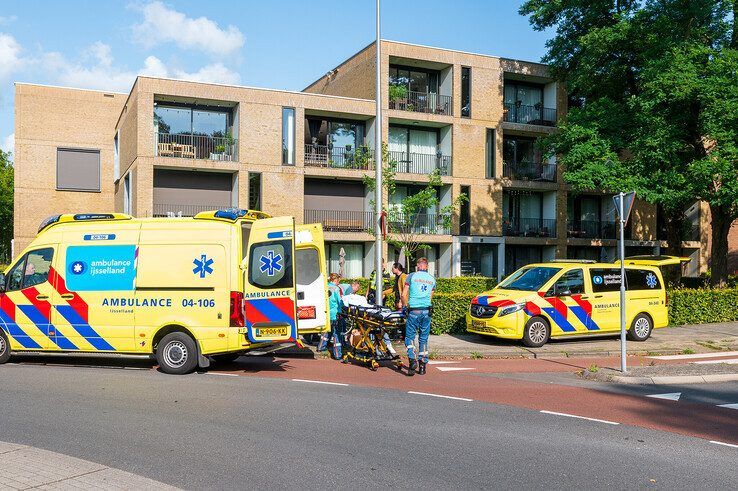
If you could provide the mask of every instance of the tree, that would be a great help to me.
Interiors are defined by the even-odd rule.
[[[727,278],[727,232],[731,222],[738,217],[738,161],[735,157],[736,141],[736,41],[736,0],[572,0],[565,2],[527,0],[520,9],[520,14],[529,15],[534,29],[556,28],[556,35],[546,43],[548,50],[543,61],[549,63],[555,76],[566,84],[571,100],[571,109],[559,132],[543,140],[541,144],[548,152],[559,154],[566,181],[576,190],[600,189],[610,192],[635,189],[640,197],[664,208],[670,252],[679,254],[685,207],[699,199],[709,202],[712,219],[712,281],[715,286],[724,285]]]
[[[0,263],[9,262],[10,258],[11,249],[10,245],[13,238],[13,204],[14,182],[14,170],[11,159],[11,154],[0,149]]]
[[[449,229],[452,224],[452,216],[460,205],[468,199],[465,195],[460,195],[448,204],[440,207],[441,201],[439,193],[443,183],[439,171],[435,170],[430,174],[427,185],[417,192],[402,199],[399,203],[388,207],[383,205],[382,209],[385,214],[387,226],[387,243],[403,251],[408,258],[414,258],[418,252],[431,247],[423,241],[424,236],[429,234],[442,233],[442,229]],[[389,156],[386,144],[383,144],[383,157],[382,188],[384,195],[391,196],[395,193],[397,185],[396,180],[396,174],[397,162]],[[375,192],[377,187],[376,178],[365,174],[364,183],[370,191]],[[436,213],[428,213],[429,209],[439,211]],[[373,235],[377,232],[372,228],[369,232]],[[372,199],[372,207],[377,202]]]

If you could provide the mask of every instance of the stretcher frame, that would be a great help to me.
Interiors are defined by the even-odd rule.
[[[385,319],[379,314],[383,309],[379,306],[371,306],[367,307],[350,305],[339,314],[346,320],[346,330],[344,334],[345,344],[348,348],[343,355],[343,362],[354,360],[367,364],[372,371],[376,371],[380,365],[380,361],[391,361],[395,369],[399,371],[404,367],[402,360],[392,355],[384,340],[384,335],[396,330],[405,328],[405,316],[395,316]],[[358,329],[360,338],[355,344],[351,342],[351,334],[354,329]]]

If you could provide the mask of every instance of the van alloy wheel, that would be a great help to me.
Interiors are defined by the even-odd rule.
[[[644,337],[648,334],[650,329],[650,325],[649,320],[644,317],[640,317],[642,318],[637,319],[634,326],[636,333],[640,338]]]
[[[541,321],[534,321],[529,327],[529,337],[533,342],[537,344],[545,342],[547,334],[547,326]]]

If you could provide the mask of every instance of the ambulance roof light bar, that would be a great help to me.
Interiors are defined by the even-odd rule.
[[[235,221],[242,218],[254,220],[267,218],[271,218],[271,215],[260,211],[235,208],[225,208],[214,211],[206,211],[198,213],[193,217],[196,219],[222,219],[231,221]]]
[[[572,263],[591,264],[595,264],[596,262],[597,261],[586,259],[555,259],[550,262],[559,263]]]
[[[130,215],[119,213],[83,213],[81,214],[69,214],[53,215],[43,220],[40,225],[38,230],[39,234],[43,230],[57,223],[62,223],[86,221],[126,220],[133,219]]]

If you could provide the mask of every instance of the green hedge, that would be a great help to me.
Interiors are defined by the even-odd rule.
[[[436,293],[433,298],[433,312],[431,328],[431,332],[436,335],[445,333],[456,334],[461,334],[466,332],[466,314],[472,300],[476,295],[476,293]]]
[[[738,320],[738,288],[728,288],[724,289],[675,289],[669,291],[669,319],[671,325],[698,324],[702,323],[734,321]]]
[[[477,294],[492,289],[496,284],[496,279],[479,276],[470,276],[468,277],[442,278],[437,278],[437,282],[436,293],[473,293]],[[342,279],[341,283],[349,283],[355,280],[361,284],[361,293],[365,292],[369,282],[368,278],[358,278],[354,279]]]

